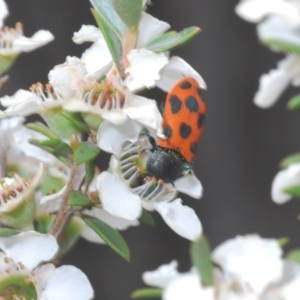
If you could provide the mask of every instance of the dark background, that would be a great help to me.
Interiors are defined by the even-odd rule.
[[[297,247],[300,243],[299,235],[300,223],[296,220],[300,205],[295,200],[283,206],[278,206],[270,200],[270,187],[273,179],[278,170],[278,164],[285,155],[298,151],[300,147],[296,130],[299,125],[299,112],[288,113],[285,108],[286,102],[296,91],[290,88],[272,109],[262,110],[253,105],[252,99],[258,86],[259,75],[274,67],[282,55],[277,54],[262,46],[257,39],[255,25],[248,23],[236,16],[234,8],[238,1],[225,0],[221,1],[207,0],[153,0],[153,4],[147,11],[159,19],[169,22],[174,30],[179,30],[192,25],[199,25],[203,31],[194,41],[172,52],[189,62],[203,76],[209,88],[204,94],[208,107],[208,116],[205,134],[198,148],[195,170],[204,187],[204,197],[200,200],[195,200],[183,195],[184,202],[196,210],[213,247],[226,240],[239,234],[258,233],[264,237],[278,237],[289,236],[291,240],[290,247]],[[96,299],[109,300],[129,299],[130,293],[135,289],[143,286],[141,275],[143,271],[156,269],[159,265],[178,259],[181,270],[188,270],[190,266],[188,251],[189,243],[169,229],[159,216],[155,214],[156,228],[143,225],[123,232],[132,252],[132,263],[125,262],[106,246],[91,244],[81,240],[74,250],[65,257],[64,264],[75,264],[88,275],[96,292]],[[10,73],[11,80],[3,90],[3,94],[13,94],[18,88],[26,88],[38,81],[46,83],[48,71],[55,65],[64,62],[67,55],[80,56],[82,52],[89,44],[78,46],[71,41],[74,31],[78,31],[82,24],[94,24],[88,0],[8,0],[10,15],[5,24],[13,26],[17,20],[25,24],[25,34],[29,36],[39,29],[48,29],[56,36],[55,41],[45,47],[31,53],[22,55]]]

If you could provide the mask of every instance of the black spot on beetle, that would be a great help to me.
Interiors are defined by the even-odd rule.
[[[193,154],[195,154],[197,149],[197,144],[198,143],[194,142],[192,144],[191,142],[190,148],[190,152]]]
[[[197,112],[199,108],[199,106],[196,98],[192,96],[188,96],[185,100],[186,107],[188,108],[190,112]]]
[[[206,120],[206,114],[200,114],[199,112],[197,123],[198,128],[200,129],[204,124]]]
[[[191,126],[187,125],[186,123],[182,122],[180,125],[180,136],[185,139],[187,139],[189,136],[191,132]]]
[[[173,114],[174,114],[178,113],[181,108],[182,104],[181,100],[175,95],[172,95],[170,98],[171,110]]]
[[[191,88],[192,86],[192,85],[189,81],[185,81],[180,84],[180,88],[185,90]]]
[[[166,125],[165,129],[164,127],[164,135],[168,138],[170,138],[172,135],[172,129],[169,125]]]

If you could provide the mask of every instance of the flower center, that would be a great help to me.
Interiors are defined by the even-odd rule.
[[[14,40],[23,34],[23,25],[20,23],[16,23],[15,28],[4,27],[4,28],[0,30],[0,50],[6,49],[12,49]]]
[[[97,109],[109,110],[110,111],[115,110],[119,110],[124,107],[124,106],[126,102],[126,98],[125,94],[111,86],[105,83],[100,83],[100,84],[84,94],[83,99],[86,104],[93,107]]]

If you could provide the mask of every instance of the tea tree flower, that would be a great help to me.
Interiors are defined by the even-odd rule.
[[[300,163],[294,163],[289,166],[285,169],[282,170],[278,172],[273,181],[271,190],[271,194],[273,201],[279,204],[282,204],[290,200],[292,197],[291,195],[285,192],[285,189],[290,187],[293,186],[300,185]]]
[[[0,76],[9,68],[21,52],[29,52],[34,50],[52,41],[54,37],[49,31],[45,30],[40,30],[34,34],[31,38],[28,38],[23,35],[23,25],[18,22],[14,28],[3,27],[4,20],[8,15],[8,9],[6,4],[4,0],[1,0],[0,3]]]
[[[58,245],[55,238],[51,235],[44,235],[33,231],[30,231],[9,237],[0,237],[0,275],[0,298],[7,299],[31,299],[35,300],[68,299],[88,300],[93,298],[93,291],[87,277],[78,269],[72,266],[62,266],[57,268],[51,263],[42,264],[46,261],[53,259],[58,250]]]
[[[293,262],[282,258],[282,251],[278,243],[275,239],[263,239],[256,235],[247,235],[245,236],[239,236],[223,243],[214,250],[212,254],[212,261],[218,265],[214,270],[214,281],[212,286],[203,286],[201,282],[201,277],[194,267],[188,272],[180,274],[177,270],[177,263],[174,261],[168,265],[164,265],[153,271],[148,271],[143,274],[143,279],[145,283],[151,286],[159,287],[163,289],[162,300],[192,299],[217,300],[240,299],[259,300],[277,299],[292,300],[297,293],[296,286],[300,279],[300,266]]]
[[[263,108],[267,108],[273,105],[289,85],[299,86],[300,82],[299,77],[300,76],[299,69],[300,62],[297,49],[300,47],[300,37],[298,29],[300,25],[300,11],[298,1],[277,0],[273,1],[267,0],[243,0],[236,6],[236,11],[238,15],[248,21],[259,23],[257,30],[260,40],[270,46],[272,50],[281,50],[288,53],[286,57],[278,63],[277,68],[262,76],[259,85],[259,89],[254,98],[255,104]]]

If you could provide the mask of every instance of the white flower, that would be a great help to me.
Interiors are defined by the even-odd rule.
[[[8,11],[7,6],[3,0],[0,0],[0,37],[1,35],[0,42],[1,40],[0,47],[0,55],[9,57],[10,56],[16,56],[22,52],[27,52],[32,51],[52,41],[54,37],[49,31],[45,30],[40,30],[37,32],[30,38],[23,36],[23,27],[21,23],[17,23],[15,28],[11,28],[3,27],[3,21],[6,17],[8,15]]]
[[[212,254],[212,261],[220,266],[213,269],[213,282],[212,286],[204,287],[201,281],[201,277],[194,268],[184,274],[177,271],[177,262],[173,261],[168,265],[164,265],[153,271],[148,271],[143,274],[143,280],[146,284],[163,289],[163,300],[199,299],[210,300],[273,300],[277,299],[288,300],[296,300],[299,296],[300,270],[300,265],[288,260],[284,260],[281,256],[282,252],[278,243],[275,239],[263,239],[256,235],[248,235],[243,237],[239,236],[233,239],[226,241],[215,249]]]
[[[152,147],[147,137],[142,135],[136,143],[128,143],[117,156],[111,157],[109,170],[101,173],[97,179],[97,185],[101,202],[104,210],[118,217],[130,220],[136,220],[141,214],[143,208],[150,211],[155,210],[160,213],[167,224],[178,234],[188,239],[193,240],[197,239],[202,234],[202,228],[199,220],[193,209],[181,204],[181,199],[177,199],[171,202],[176,196],[178,191],[184,192],[196,198],[200,198],[202,191],[202,187],[199,181],[192,173],[176,180],[172,183],[165,183],[160,180],[150,176],[142,175],[139,165],[145,163],[141,160],[146,160],[152,155],[150,149]],[[141,162],[137,163],[138,158]]]
[[[300,4],[298,1],[278,0],[243,0],[236,6],[236,11],[238,15],[247,20],[253,22],[260,22],[257,28],[258,35],[261,41],[266,43],[275,42],[300,48]],[[255,96],[254,100],[255,104],[262,108],[267,108],[272,106],[290,84],[300,86],[300,70],[299,72],[300,61],[298,56],[293,54],[288,54],[287,57],[278,63],[278,68],[270,71],[269,73],[262,76],[260,80],[259,89]],[[272,50],[278,51],[277,46],[271,46]]]
[[[164,53],[155,53],[145,48],[147,43],[165,32],[170,28],[169,24],[161,21],[142,11],[142,15],[138,29],[139,33],[137,39],[136,48],[131,50],[127,56],[129,64],[126,68],[126,77],[123,83],[129,90],[133,92],[142,89],[157,86],[166,91],[170,89],[175,83],[179,79],[185,76],[194,77],[199,83],[204,90],[206,86],[202,77],[185,62],[181,59],[175,58],[174,62]],[[112,66],[113,61],[103,36],[100,30],[92,26],[88,26],[84,25],[79,32],[74,34],[73,41],[79,43],[90,41],[95,43],[91,47],[82,54],[82,59],[86,64],[89,73],[94,74],[98,77],[104,76]],[[108,81],[110,75],[114,69],[114,67],[108,74]]]
[[[63,266],[56,268],[52,263],[42,264],[42,263],[53,259],[59,248],[56,239],[51,235],[44,235],[33,231],[30,231],[9,237],[0,237],[0,258],[0,281],[1,283],[0,296],[5,297],[8,288],[13,293],[16,298],[21,299],[54,300],[72,299],[85,300],[93,299],[93,290],[86,276],[78,269],[72,266]]]
[[[273,201],[279,204],[282,204],[286,202],[292,198],[292,196],[284,192],[285,189],[292,186],[296,185],[300,185],[300,163],[293,163],[286,168],[278,172],[273,181],[271,190],[271,194]]]
[[[259,294],[266,289],[269,284],[278,282],[281,277],[283,269],[282,252],[277,240],[273,239],[263,239],[256,235],[249,235],[247,236],[239,236],[233,239],[227,241],[218,246],[213,252],[212,257],[213,261],[221,267],[224,273],[231,277],[233,281],[237,281],[243,286],[248,286],[249,290],[253,290],[255,293]]]
[[[195,300],[201,299],[204,300],[214,300],[214,287],[203,287],[199,276],[195,270],[185,273],[179,273],[176,268],[177,268],[177,261],[173,261],[168,265],[164,265],[160,266],[157,270],[153,271],[148,271],[143,274],[143,281],[147,284],[151,286],[155,286],[163,288],[163,300],[180,300],[184,299]]]
[[[61,99],[58,99],[51,89],[49,91],[48,87],[44,88],[44,86],[38,83],[32,86],[32,92],[20,89],[12,96],[5,96],[0,98],[0,102],[2,106],[7,107],[6,111],[0,111],[0,119],[8,116],[18,115],[27,116],[36,113],[42,113],[48,110],[57,107],[61,107],[62,103]]]

